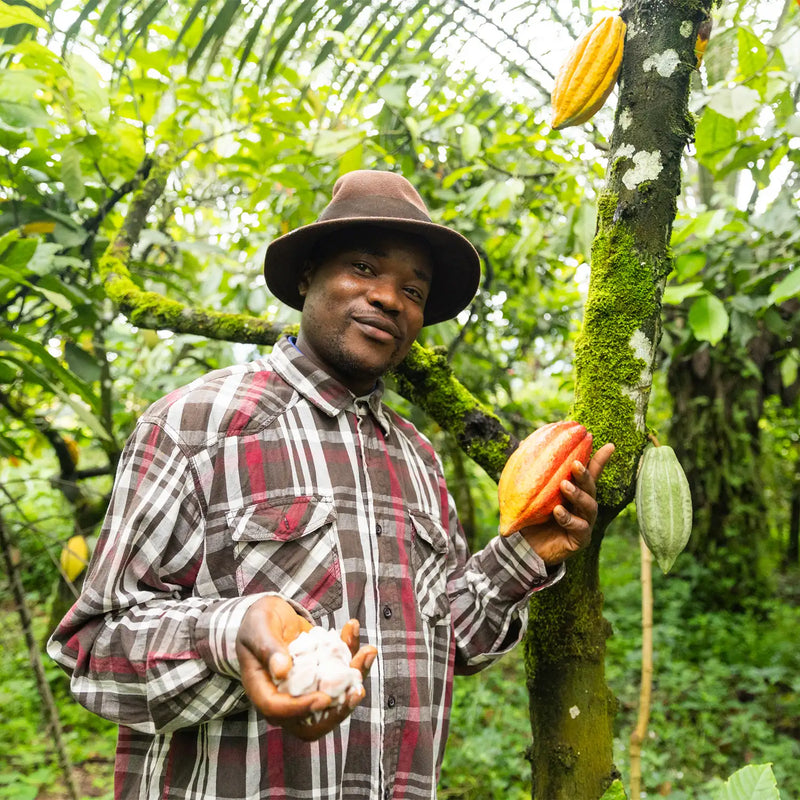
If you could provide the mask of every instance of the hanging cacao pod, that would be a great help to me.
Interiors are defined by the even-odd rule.
[[[570,477],[573,461],[578,460],[586,466],[590,458],[592,447],[592,436],[583,425],[574,421],[559,421],[542,426],[524,439],[507,461],[499,479],[498,490],[500,517],[500,534],[505,536],[524,527],[546,521],[557,504],[565,502],[560,490],[561,481]]]
[[[680,553],[685,547],[692,531],[692,503],[689,483],[673,449],[667,445],[646,448],[640,460],[636,487],[635,502],[640,532],[647,546],[666,575]]]
[[[80,448],[76,441],[71,436],[64,436],[63,438],[64,444],[69,454],[73,467],[77,467],[78,462],[80,455]]]
[[[86,568],[89,558],[89,546],[84,536],[77,535],[70,538],[62,550],[60,556],[60,565],[64,574],[69,581],[74,582],[77,578]]]
[[[592,117],[604,104],[614,87],[622,60],[626,26],[619,14],[604,17],[596,23],[576,41],[558,72],[551,96],[553,114],[552,127],[556,129],[582,124]]]
[[[698,28],[697,37],[695,46],[696,64],[696,69],[700,68],[705,51],[709,41],[713,23],[711,18],[707,17]]]

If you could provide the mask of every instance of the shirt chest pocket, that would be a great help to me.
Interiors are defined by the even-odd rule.
[[[415,510],[410,512],[413,531],[412,563],[414,574],[415,590],[422,616],[434,625],[450,623],[450,605],[447,592],[448,538],[440,523],[424,512]]]
[[[227,517],[234,546],[237,586],[241,595],[267,591],[276,592],[299,603],[315,617],[320,617],[341,607],[343,598],[341,568],[337,543],[335,510],[331,499],[315,496],[293,496],[277,498],[230,512]]]

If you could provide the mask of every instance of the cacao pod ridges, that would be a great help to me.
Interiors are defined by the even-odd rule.
[[[615,86],[623,55],[626,25],[618,13],[603,18],[590,27],[574,44],[558,72],[551,95],[551,101],[553,116],[551,125],[554,130],[581,124],[589,120],[603,105]]]
[[[678,555],[682,552],[689,540],[692,528],[692,503],[689,483],[673,449],[667,445],[647,447],[641,457],[637,479],[635,501],[640,534],[665,575],[671,569]]]
[[[506,462],[498,484],[500,518],[499,533],[506,536],[525,527],[546,522],[557,505],[564,502],[560,487],[561,481],[570,478],[573,463],[576,459],[586,466],[591,455],[592,447],[592,436],[583,425],[575,421],[565,420],[543,425],[524,440]]]

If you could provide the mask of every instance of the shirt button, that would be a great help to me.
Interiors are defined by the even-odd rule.
[[[383,609],[383,614],[386,619],[387,619],[391,618],[393,613],[391,607],[387,605]]]
[[[384,800],[390,800],[391,796],[392,796],[392,792],[391,788],[387,787],[384,789],[383,796]]]
[[[387,700],[387,706],[390,708],[394,708],[396,704],[396,700],[394,696],[395,695],[390,695]]]
[[[382,533],[382,528],[380,524],[376,524],[375,528],[375,532],[379,537]]]

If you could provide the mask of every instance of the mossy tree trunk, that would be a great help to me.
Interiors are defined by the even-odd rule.
[[[599,585],[599,552],[605,530],[618,511],[632,498],[637,461],[646,442],[646,414],[661,325],[661,297],[671,265],[669,243],[681,181],[681,157],[694,129],[687,106],[697,27],[710,8],[711,2],[633,0],[624,4],[621,12],[628,26],[606,185],[599,199],[596,236],[592,248],[592,270],[582,332],[575,349],[576,393],[571,415],[591,428],[597,443],[615,442],[617,449],[601,480],[598,497],[602,508],[592,546],[570,562],[566,577],[552,589],[534,597],[525,645],[533,739],[530,751],[535,800],[598,800],[617,777],[612,750],[615,701],[606,684],[604,670],[605,642],[610,630],[602,615],[602,596]]]

